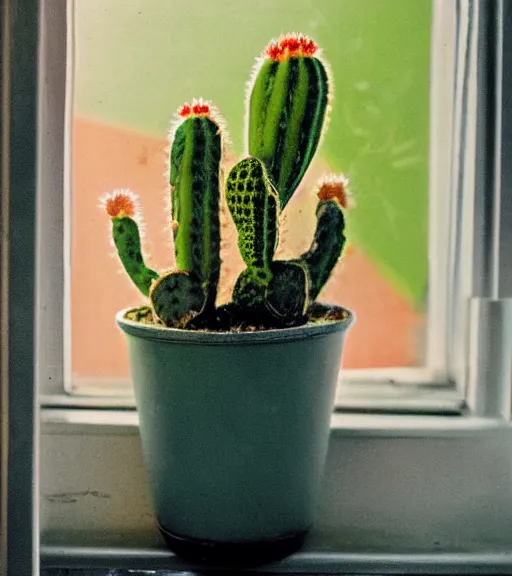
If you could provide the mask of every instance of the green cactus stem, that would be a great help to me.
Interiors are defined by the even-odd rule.
[[[304,263],[308,269],[310,282],[309,289],[309,301],[314,301],[329,278],[341,255],[345,242],[344,228],[345,222],[341,204],[336,198],[326,200],[321,200],[316,209],[317,225],[313,241],[309,250],[300,256],[299,261]]]
[[[275,317],[281,320],[290,323],[294,323],[296,319],[301,318],[305,315],[309,305],[309,279],[307,265],[299,260],[297,261],[274,261],[271,266],[272,274],[272,278],[268,285],[265,297],[265,304],[268,311]]]
[[[243,270],[238,277],[233,290],[232,299],[234,303],[240,306],[244,306],[250,308],[254,308],[263,306],[265,299],[265,292],[271,277],[271,273],[269,268],[256,268],[254,267]]]
[[[264,165],[258,158],[249,157],[240,161],[231,170],[226,181],[226,201],[238,231],[238,244],[241,255],[247,267],[263,268],[267,269],[273,257],[277,241],[277,211],[278,201],[277,194],[270,181]]]
[[[182,106],[179,112],[182,120],[175,130],[171,145],[169,182],[171,186],[171,198],[174,242],[177,268],[194,274],[201,282],[204,290],[207,306],[214,307],[216,298],[220,269],[219,177],[222,152],[222,131],[209,106],[201,101],[196,101],[191,104]]]
[[[166,325],[170,327],[183,327],[187,321],[191,319],[203,310],[205,303],[205,297],[202,285],[200,280],[193,272],[181,271],[172,271],[160,277],[160,278],[152,284],[150,295],[151,305],[156,316]]]
[[[145,265],[142,253],[139,228],[135,218],[137,211],[136,206],[137,202],[136,197],[130,190],[118,190],[104,198],[104,206],[112,221],[112,236],[120,259],[128,275],[143,295],[148,296],[152,282],[159,277],[158,273]]]
[[[277,219],[278,199],[277,194],[270,181],[264,164],[256,158],[249,157],[240,161],[231,170],[226,181],[226,200],[238,232],[238,246],[242,257],[247,267],[239,277],[234,289],[233,300],[237,303],[252,306],[263,303],[264,291],[271,277],[270,265],[272,261],[277,242]]]
[[[248,128],[248,153],[264,162],[279,193],[280,207],[284,209],[303,177],[317,149],[326,122],[331,86],[326,66],[318,56],[317,47],[313,41],[302,35],[287,35],[269,45],[255,69],[248,100],[249,123]]]

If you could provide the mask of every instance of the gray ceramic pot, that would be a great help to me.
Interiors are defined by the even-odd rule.
[[[204,332],[162,328],[125,319],[126,310],[118,313],[116,320],[126,336],[138,410],[143,451],[159,527],[170,548],[179,554],[205,560],[262,562],[284,556],[301,546],[305,535],[311,527],[328,445],[329,428],[345,333],[352,321],[351,314],[346,320],[309,324],[298,328],[240,333]]]

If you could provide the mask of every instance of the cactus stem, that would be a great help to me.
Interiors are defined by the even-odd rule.
[[[257,157],[266,164],[270,175],[279,192],[281,209],[285,207],[300,182],[323,139],[330,117],[333,90],[333,81],[330,67],[321,54],[314,41],[303,35],[287,34],[269,44],[254,65],[250,79],[246,86],[245,119],[245,155]],[[301,153],[292,154],[297,147]]]
[[[320,200],[316,209],[317,225],[313,241],[309,250],[303,254],[298,260],[306,265],[309,271],[310,284],[309,289],[309,296],[311,301],[315,300],[330,276],[342,253],[345,243],[345,220],[340,200],[336,197],[326,200]]]
[[[136,218],[138,214],[137,199],[136,195],[128,189],[114,191],[101,199],[101,204],[111,218],[112,226],[112,237],[120,259],[126,271],[136,286],[144,295],[148,296],[151,285],[158,277],[158,273],[145,265],[141,247],[141,237],[140,228]]]
[[[224,160],[228,155],[232,145],[230,136],[227,130],[225,121],[218,109],[212,102],[198,98],[192,100],[190,104],[186,103],[179,107],[172,120],[168,132],[167,145],[165,149],[166,157],[166,164],[164,174],[167,182],[169,183],[171,167],[170,163],[172,144],[174,141],[177,131],[186,119],[195,116],[208,118],[218,126],[218,134],[221,134],[221,166],[219,172],[219,185],[221,190],[223,188],[224,178],[224,173],[222,167]],[[166,198],[170,198],[168,189]]]

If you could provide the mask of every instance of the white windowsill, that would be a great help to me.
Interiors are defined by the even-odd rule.
[[[304,548],[300,552],[264,570],[285,573],[499,573],[512,572],[512,429],[505,422],[470,417],[334,414],[329,452],[317,522]],[[178,559],[166,550],[155,527],[140,446],[136,413],[132,411],[42,410],[41,512],[41,545],[42,567],[60,567],[192,570],[197,568]]]

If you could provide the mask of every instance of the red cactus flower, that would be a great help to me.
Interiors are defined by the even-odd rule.
[[[209,107],[207,104],[195,103],[192,108],[193,113],[197,115],[209,115],[210,111]]]
[[[192,116],[202,116],[209,117],[211,113],[210,106],[202,101],[202,99],[197,100],[193,99],[192,104],[187,103],[183,104],[178,110],[178,115],[184,118]]]
[[[277,41],[272,41],[267,47],[264,54],[270,59],[278,61],[286,60],[292,57],[308,57],[312,56],[317,52],[318,48],[317,44],[311,39],[304,35],[288,34],[283,36]]]
[[[106,211],[111,218],[134,217],[137,212],[137,197],[129,190],[117,190],[104,197],[103,201],[103,205]]]
[[[186,118],[187,117],[191,114],[192,110],[191,106],[188,104],[186,103],[178,109],[178,114],[182,117]]]
[[[320,200],[326,200],[337,199],[342,207],[345,209],[349,208],[353,206],[353,201],[348,188],[349,180],[342,175],[336,176],[331,175],[321,181],[318,187],[317,195]]]

